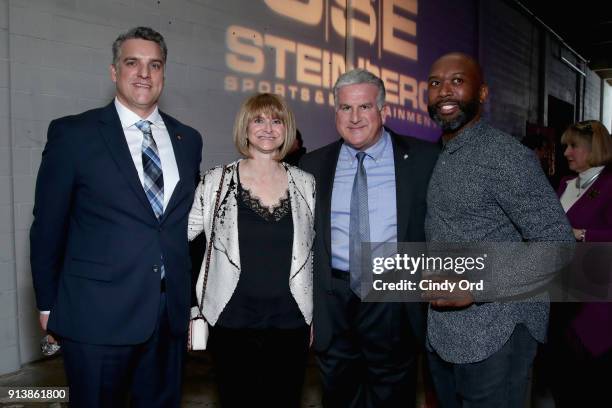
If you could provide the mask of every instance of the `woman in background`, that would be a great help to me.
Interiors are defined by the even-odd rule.
[[[609,376],[612,371],[612,303],[601,302],[597,303],[578,303],[554,304],[551,313],[551,331],[549,347],[552,354],[550,371],[553,396],[557,407],[610,406],[609,388]],[[563,207],[572,226],[576,240],[580,242],[612,242],[612,138],[607,130],[599,121],[589,120],[571,125],[562,136],[561,141],[566,147],[564,154],[568,162],[569,168],[579,174],[561,180],[558,192]],[[586,276],[592,271],[584,270]],[[609,264],[606,268],[609,277]]]
[[[189,238],[193,239],[203,230],[208,240],[214,227],[212,248],[202,311],[211,328],[210,345],[222,407],[299,407],[309,345],[309,328],[312,318],[312,253],[315,193],[314,177],[281,161],[293,144],[295,137],[294,116],[281,97],[271,94],[257,94],[244,102],[235,120],[233,135],[235,145],[243,159],[209,170],[198,187],[189,219]],[[200,305],[204,278],[201,272],[196,285],[196,294]],[[217,193],[220,197],[216,217],[214,213]],[[194,308],[192,317],[199,312]]]

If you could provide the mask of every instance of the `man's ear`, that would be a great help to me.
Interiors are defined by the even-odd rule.
[[[115,84],[117,81],[117,70],[114,64],[110,64],[109,68],[111,79]]]
[[[486,84],[482,84],[479,89],[479,101],[482,105],[483,104],[487,101],[489,93],[489,90],[487,85]]]
[[[382,124],[384,124],[386,120],[387,117],[391,114],[390,107],[386,104],[384,104],[380,112]]]

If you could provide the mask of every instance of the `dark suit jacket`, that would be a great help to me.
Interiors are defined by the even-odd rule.
[[[327,311],[333,295],[331,280],[331,230],[330,225],[331,199],[336,166],[343,140],[339,140],[305,155],[300,162],[302,168],[315,176],[317,192],[316,196],[315,225],[316,234],[314,246],[314,302],[313,321],[315,337],[314,345],[317,350],[322,351],[328,347],[334,333]],[[396,180],[397,210],[397,237],[399,242],[425,242],[424,223],[426,208],[426,195],[429,179],[438,155],[439,146],[412,138],[398,135],[387,129],[391,135],[394,153]],[[422,304],[406,303],[413,335],[424,341],[424,314]]]
[[[36,184],[34,221],[30,232],[32,274],[38,310],[51,310],[47,329],[60,336],[91,344],[124,345],[143,342],[152,334],[157,322],[160,293],[160,255],[163,254],[167,286],[167,306],[172,333],[177,335],[186,332],[190,302],[190,262],[187,239],[187,216],[192,205],[201,157],[202,140],[198,132],[161,112],[171,140],[180,178],[161,220],[157,220],[145,194],[130,153],[115,106],[112,102],[106,107],[51,121]]]

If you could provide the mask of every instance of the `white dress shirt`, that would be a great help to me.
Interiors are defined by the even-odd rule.
[[[397,243],[397,205],[393,148],[391,137],[386,131],[382,129],[382,136],[374,145],[365,150],[366,156],[364,160],[367,177],[369,219],[370,229],[370,242],[375,244],[370,247],[374,256],[392,256],[392,254],[385,255],[381,250],[388,250],[393,247],[377,245],[381,243]],[[357,170],[358,161],[355,156],[359,151],[344,143],[340,150],[335,173],[332,192],[330,221],[332,258],[331,263],[332,268],[349,271],[350,221],[350,204],[353,184]]]
[[[179,180],[179,176],[178,169],[169,134],[157,107],[147,118],[142,118],[123,105],[115,97],[115,106],[120,119],[121,123],[128,146],[141,183],[143,185],[142,144],[144,136],[141,130],[136,127],[136,123],[141,120],[147,120],[151,122],[151,131],[157,147],[162,167],[164,186],[163,206],[165,210],[170,200],[173,191]]]

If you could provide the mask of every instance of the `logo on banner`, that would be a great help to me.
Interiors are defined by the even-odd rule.
[[[301,40],[276,33],[269,29],[259,30],[239,25],[230,25],[226,30],[226,66],[233,73],[226,75],[224,85],[225,91],[246,93],[259,92],[272,92],[301,103],[334,106],[332,87],[340,74],[353,67],[365,68],[378,76],[385,82],[386,101],[391,107],[392,118],[428,127],[435,127],[427,113],[426,91],[427,83],[403,72],[383,66],[386,55],[413,63],[418,62],[417,26],[418,0],[352,0],[353,14],[350,21],[350,31],[356,49],[363,49],[364,44],[370,51],[368,56],[358,55],[347,65],[344,53]],[[346,0],[264,0],[262,3],[282,18],[289,19],[298,27],[309,28],[324,28],[326,44],[334,36],[346,39]]]

